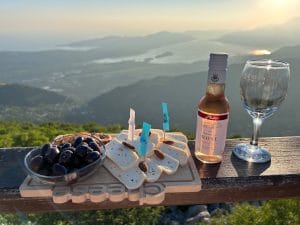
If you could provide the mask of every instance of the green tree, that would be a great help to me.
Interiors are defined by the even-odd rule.
[[[264,202],[261,207],[257,207],[246,203],[242,204],[236,204],[233,208],[231,213],[227,213],[224,215],[218,215],[212,218],[211,225],[274,225],[300,225],[300,199],[286,199],[284,200],[272,200]]]

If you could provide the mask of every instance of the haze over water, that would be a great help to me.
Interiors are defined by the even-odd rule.
[[[229,0],[225,1],[215,0],[210,1],[206,0],[202,1],[191,0],[187,1],[172,0],[167,0],[162,2],[158,0],[150,1],[142,1],[134,0],[124,1],[120,0],[106,1],[99,1],[93,0],[89,1],[77,0],[71,1],[47,0],[43,1],[33,0],[16,0],[12,1],[1,1],[0,8],[0,49],[5,50],[36,50],[53,48],[57,45],[61,45],[71,42],[85,39],[96,38],[113,35],[140,36],[164,30],[172,32],[181,32],[193,30],[214,30],[229,31],[242,30],[265,26],[271,24],[281,24],[297,16],[300,6],[300,2],[296,0],[257,0],[249,1]]]

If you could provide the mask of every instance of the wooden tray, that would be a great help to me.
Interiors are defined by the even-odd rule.
[[[189,155],[188,165],[180,166],[175,174],[172,175],[162,174],[159,180],[154,183],[144,183],[139,189],[133,190],[129,190],[113,176],[110,173],[105,167],[99,167],[95,173],[83,181],[80,181],[75,184],[70,185],[48,184],[36,181],[29,176],[28,175],[19,188],[22,197],[39,197],[52,198],[54,203],[64,203],[70,201],[74,203],[82,203],[88,200],[98,203],[107,200],[114,202],[119,202],[127,198],[131,201],[139,201],[139,205],[147,204],[151,205],[156,204],[160,204],[164,199],[166,193],[197,192],[201,190],[201,183],[197,169],[190,154]]]

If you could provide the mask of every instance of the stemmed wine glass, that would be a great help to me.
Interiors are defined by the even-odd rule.
[[[245,65],[242,74],[240,82],[240,86],[241,98],[243,106],[252,118],[254,127],[253,134],[250,144],[237,144],[232,152],[239,158],[249,162],[262,163],[267,162],[271,160],[271,154],[264,148],[258,146],[258,133],[263,121],[274,113],[285,98],[287,94],[288,84],[290,73],[289,64],[285,62],[274,60],[248,60]]]

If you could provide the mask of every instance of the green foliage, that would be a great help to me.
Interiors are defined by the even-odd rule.
[[[232,212],[224,215],[218,215],[213,217],[211,225],[271,225],[300,225],[300,199],[297,200],[293,199],[287,199],[285,200],[277,200],[267,201],[263,203],[261,207],[257,207],[246,203],[242,204],[238,204],[233,207]]]
[[[104,210],[75,212],[59,213],[29,214],[28,215],[20,213],[16,214],[6,214],[0,215],[0,224],[7,225],[25,225],[23,224],[32,225],[38,225],[42,224],[49,225],[90,225],[99,224],[122,225],[154,225],[158,220],[161,213],[164,209],[164,207],[144,207],[146,208],[128,209]]]
[[[74,133],[82,131],[95,132],[116,133],[120,131],[122,127],[118,125],[114,125],[107,127],[105,127],[95,123],[83,124],[57,123],[48,123],[36,124],[30,123],[8,122],[0,122],[0,147],[13,147],[20,146],[24,147],[29,146],[38,146],[44,143],[51,141],[56,136],[61,134]]]

